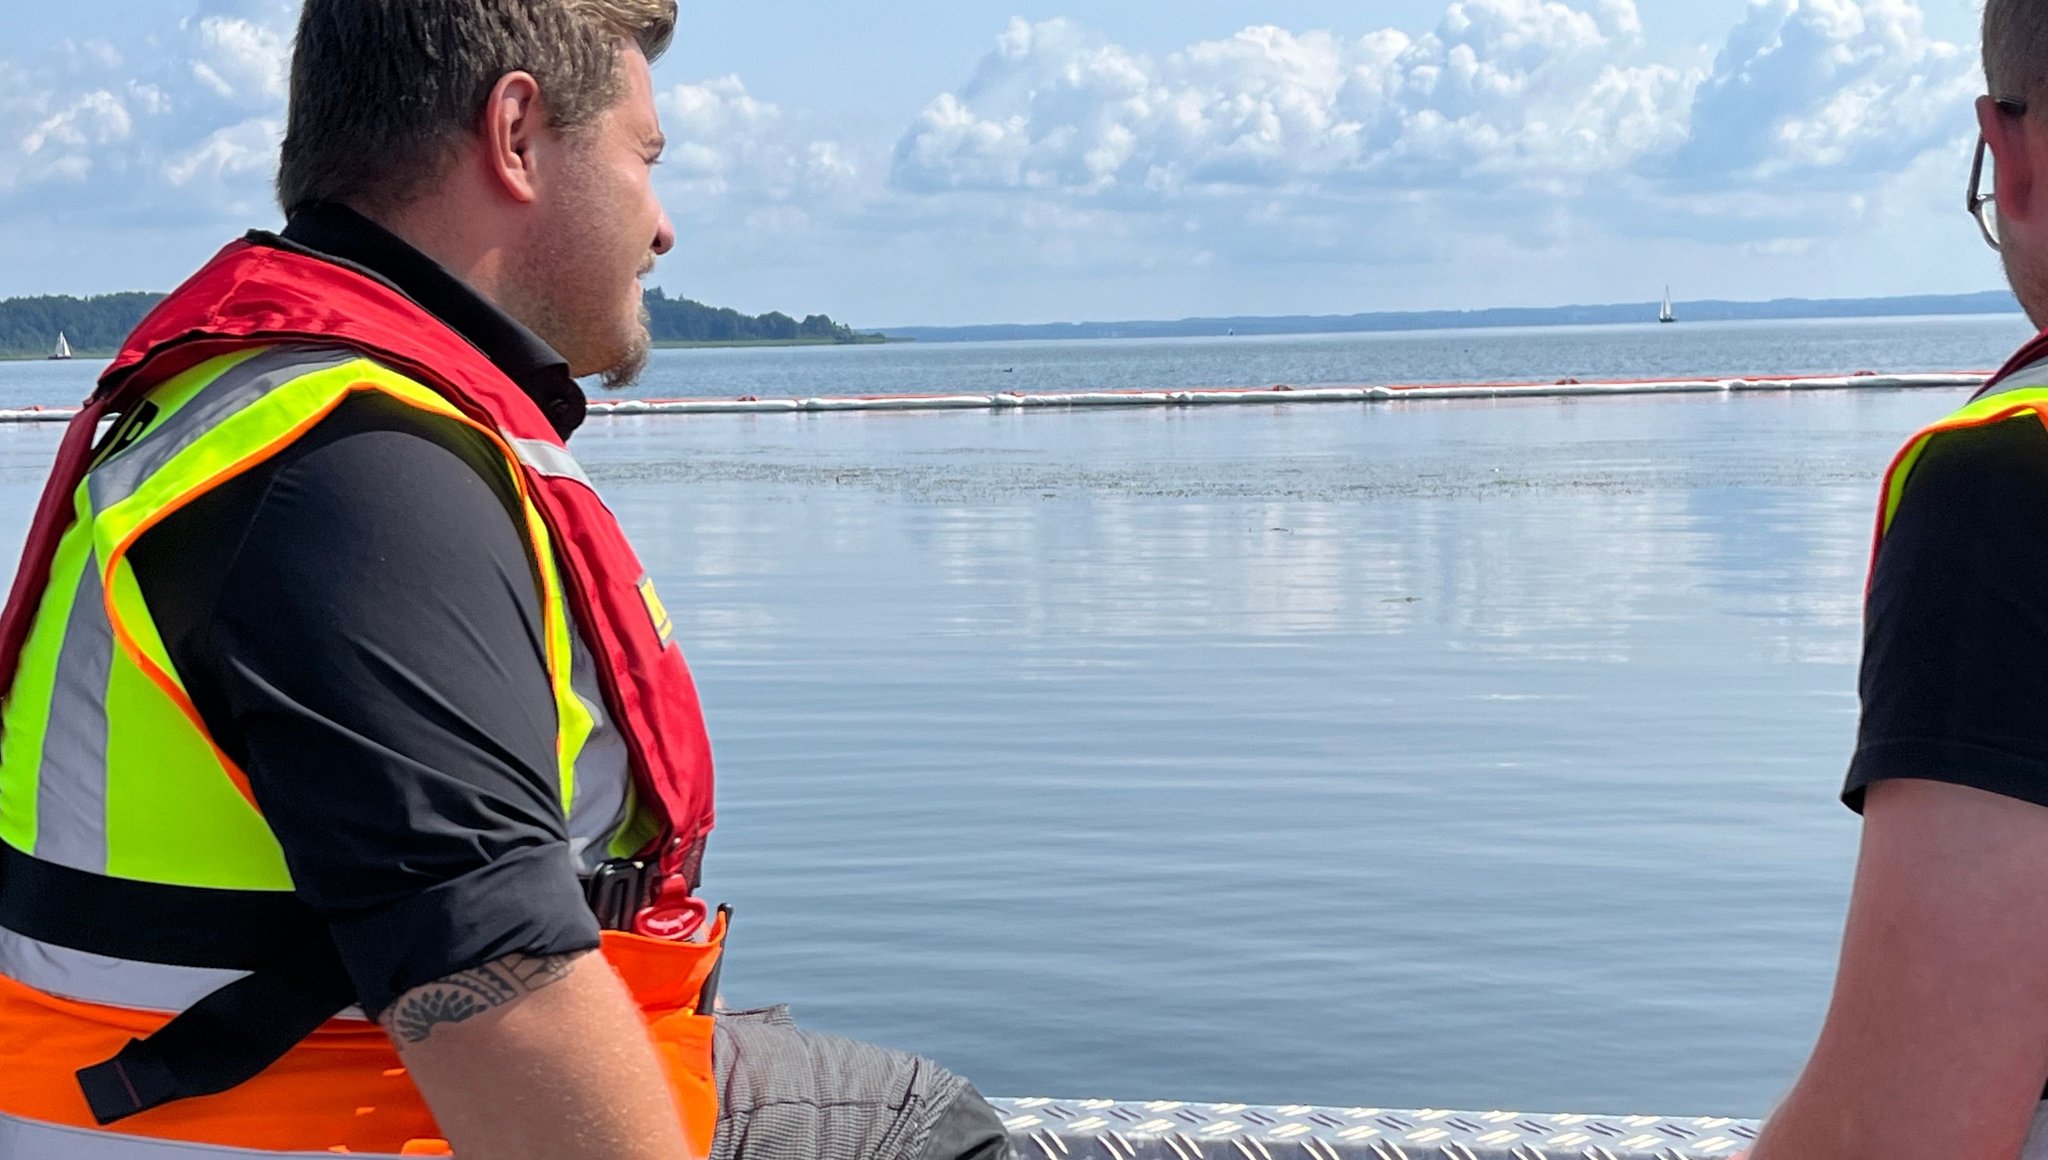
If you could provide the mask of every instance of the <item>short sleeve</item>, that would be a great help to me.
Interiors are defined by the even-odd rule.
[[[1962,785],[2048,806],[2048,611],[2048,430],[2032,415],[1994,425],[1945,433],[1933,439],[1913,470],[1896,515],[1875,559],[1866,608],[1858,743],[1844,790],[1844,802],[1859,812],[1868,786],[1889,779],[1932,780]]]
[[[151,531],[136,555],[138,578],[164,626],[167,646],[224,751],[240,762],[283,850],[300,897],[326,917],[366,1009],[377,1012],[407,990],[510,954],[555,955],[596,947],[598,928],[580,892],[566,834],[555,755],[556,722],[533,562],[518,525],[507,472],[486,441],[459,425],[367,394],[350,401],[266,469],[218,491]]]

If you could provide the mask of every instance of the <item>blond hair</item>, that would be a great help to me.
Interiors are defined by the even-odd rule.
[[[676,0],[307,0],[299,20],[291,72],[290,103],[277,183],[278,201],[287,214],[316,201],[344,202],[372,212],[401,208],[442,177],[458,143],[474,130],[492,88],[509,72],[528,71],[539,84],[552,126],[566,131],[584,127],[618,99],[624,82],[619,60],[620,42],[636,43],[651,62],[667,49],[677,21]]]

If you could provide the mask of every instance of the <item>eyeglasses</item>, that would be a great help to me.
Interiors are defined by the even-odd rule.
[[[1989,152],[1987,139],[1980,133],[1972,168],[1966,203],[1966,209],[1976,221],[1988,245],[1995,251],[2002,250],[1995,207],[1995,193],[1982,193],[1986,159]],[[2001,112],[2011,116],[2024,116],[2028,110],[2028,103],[2022,100],[2000,98],[1995,103]]]

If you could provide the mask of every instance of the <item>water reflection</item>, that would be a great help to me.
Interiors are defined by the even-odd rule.
[[[991,1088],[1259,1099],[1762,1111],[1803,1051],[1828,978],[1853,825],[1831,802],[1852,727],[1858,591],[1876,475],[1904,433],[1953,399],[1906,395],[1200,413],[886,416],[607,425],[581,449],[671,589],[718,722],[726,789],[718,881],[756,916],[743,974],[758,997],[793,996],[828,1026],[915,1044],[979,1073]],[[1642,1042],[1694,1043],[1696,1050],[1644,1059]]]

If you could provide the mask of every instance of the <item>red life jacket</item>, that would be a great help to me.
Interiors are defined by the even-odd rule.
[[[467,340],[397,290],[342,265],[275,246],[238,241],[227,248],[144,318],[68,430],[35,517],[0,628],[0,688],[10,687],[61,536],[72,520],[72,497],[89,467],[98,423],[131,408],[153,387],[208,359],[255,345],[298,342],[351,348],[437,392],[466,415],[516,441],[540,441],[562,448],[563,440],[535,402]],[[528,486],[553,540],[569,604],[596,663],[608,711],[625,739],[639,799],[654,805],[661,824],[658,838],[640,855],[659,872],[654,892],[635,920],[638,933],[659,938],[686,937],[702,923],[705,908],[689,894],[695,886],[705,839],[713,825],[713,763],[698,698],[679,646],[669,642],[644,571],[611,511],[585,482],[526,468]]]

